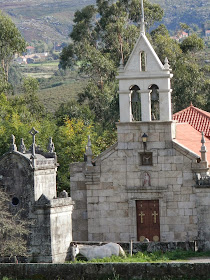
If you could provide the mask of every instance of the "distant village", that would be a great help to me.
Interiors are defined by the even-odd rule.
[[[48,60],[50,56],[50,52],[49,51],[38,53],[35,51],[35,47],[29,45],[29,46],[26,47],[26,52],[24,53],[20,56],[17,54],[15,55],[14,62],[20,65],[30,64],[35,63],[42,62]],[[61,53],[59,52],[61,52],[63,48],[63,44],[59,44],[57,42],[54,46],[54,51]]]
[[[31,64],[41,62],[48,60],[50,56],[50,52],[48,51],[40,53],[35,52],[35,47],[34,47],[30,45],[26,47],[26,53],[25,53],[20,56],[17,54],[15,57],[14,62],[20,65]],[[177,31],[176,35],[170,37],[173,39],[177,41],[177,42],[181,42],[189,36],[189,33],[186,32],[182,30],[178,30],[180,31]],[[54,51],[59,52],[61,52],[63,48],[63,43],[55,43],[54,46]],[[204,35],[205,40],[210,40],[210,30],[205,30]]]

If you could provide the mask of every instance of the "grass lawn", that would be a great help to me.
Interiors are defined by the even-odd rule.
[[[98,262],[102,263],[109,262],[120,262],[127,263],[146,262],[151,262],[149,263],[159,262],[181,261],[187,260],[191,258],[210,257],[210,252],[198,252],[190,251],[174,250],[176,251],[162,253],[164,252],[160,251],[159,251],[151,253],[143,252],[139,252],[133,255],[134,256],[127,255],[127,257],[125,258],[119,256],[113,256],[109,258],[98,259],[94,259],[90,261],[85,261],[83,256],[79,255],[79,256],[76,261],[76,263],[82,263],[87,262],[94,263]]]

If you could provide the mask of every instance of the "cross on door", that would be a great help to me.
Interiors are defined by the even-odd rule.
[[[152,216],[154,217],[154,222],[156,225],[157,219],[158,214],[155,210],[153,214],[152,212]]]
[[[141,211],[139,214],[139,215],[141,218],[141,223],[143,223],[143,216],[145,216],[145,214]]]
[[[137,233],[138,241],[142,241],[146,238],[147,238],[151,241],[156,241],[156,242],[160,240],[160,224],[159,217],[160,219],[159,206],[159,201],[157,200],[137,200],[136,203],[136,207],[137,227]]]

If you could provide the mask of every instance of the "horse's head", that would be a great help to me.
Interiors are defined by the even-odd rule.
[[[72,251],[71,249],[72,255],[72,259],[75,260],[75,258],[79,253],[79,248],[77,244],[73,244],[72,247]]]

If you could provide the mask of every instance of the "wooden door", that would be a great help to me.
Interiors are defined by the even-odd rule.
[[[160,241],[160,232],[159,205],[159,201],[157,200],[138,200],[137,202],[136,200],[137,228],[137,240],[140,241],[145,241],[143,240],[148,237],[149,241]]]

